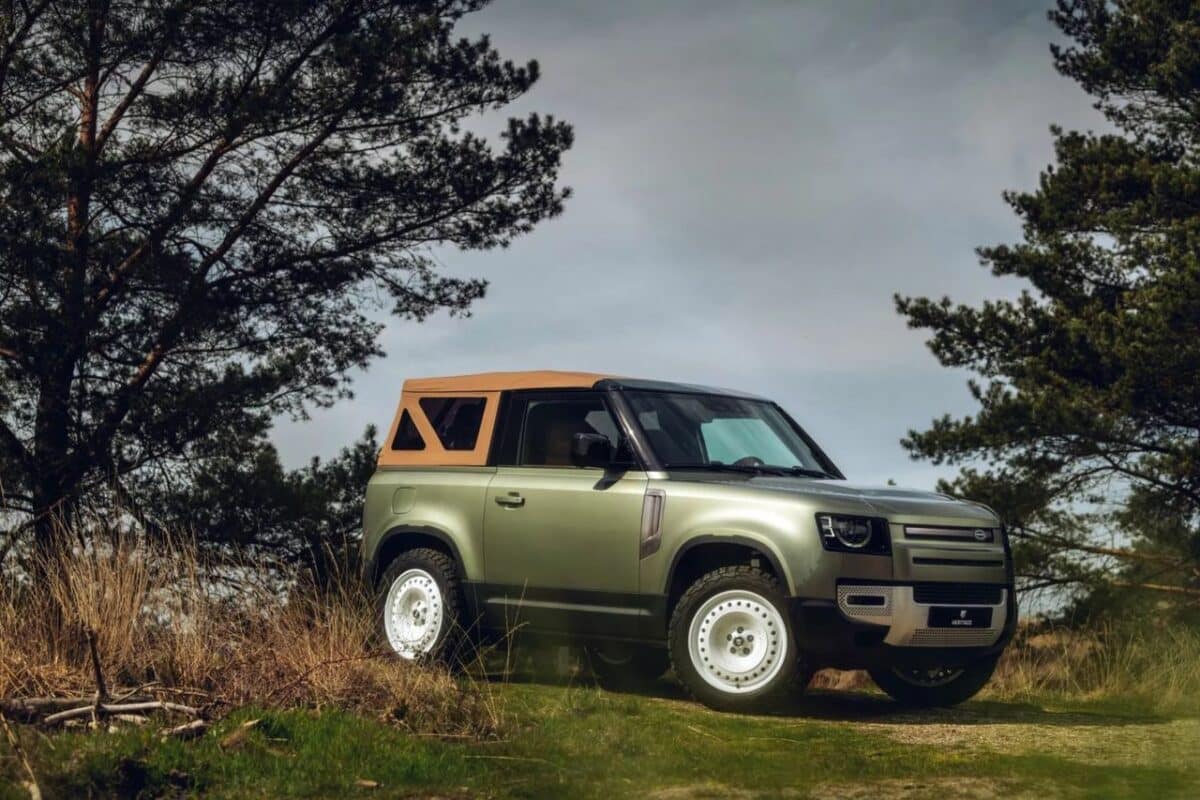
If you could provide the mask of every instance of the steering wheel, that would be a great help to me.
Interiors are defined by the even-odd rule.
[[[743,457],[735,461],[732,466],[745,467],[755,467],[764,465],[765,463],[761,458],[752,455]]]

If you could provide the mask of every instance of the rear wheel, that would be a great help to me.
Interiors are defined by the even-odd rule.
[[[644,688],[651,685],[666,672],[670,665],[670,659],[666,649],[618,643],[590,645],[585,650],[589,666],[598,683],[604,688],[618,690]]]
[[[939,707],[952,706],[968,700],[980,691],[992,676],[999,656],[991,656],[960,667],[947,667],[921,668],[898,666],[870,669],[869,673],[876,684],[895,700],[903,704],[920,707]]]
[[[403,659],[417,661],[436,661],[451,664],[459,658],[463,640],[461,621],[461,589],[453,560],[445,554],[431,548],[416,548],[399,554],[388,566],[379,583],[376,614],[382,637],[394,652]]]
[[[672,614],[669,635],[671,661],[677,675],[692,694],[706,705],[721,710],[742,711],[763,708],[786,696],[793,687],[797,672],[796,650],[782,590],[774,577],[759,568],[750,566],[729,566],[716,569],[700,578],[683,593]]]

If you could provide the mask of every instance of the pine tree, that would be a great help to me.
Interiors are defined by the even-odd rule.
[[[509,120],[498,147],[461,127],[467,117],[504,108],[538,79],[538,64],[503,62],[487,38],[456,39],[454,25],[486,0],[0,0],[0,510],[24,516],[44,541],[52,512],[68,515],[82,501],[104,495],[152,511],[154,497],[137,489],[202,475],[214,440],[234,449],[263,435],[273,417],[327,405],[348,393],[347,373],[379,355],[376,306],[417,322],[438,310],[465,312],[485,291],[484,281],[442,276],[428,249],[437,244],[477,250],[501,246],[561,210],[568,191],[556,185],[561,155],[573,141],[570,126],[538,115]]]
[[[1001,512],[1015,539],[1026,586],[1059,585],[1106,592],[1134,587],[1156,591],[1138,595],[1194,607],[1200,595],[1200,4],[1177,0],[1061,0],[1049,16],[1068,39],[1051,50],[1056,68],[1088,91],[1111,125],[1111,133],[1053,130],[1056,163],[1043,172],[1036,190],[1005,195],[1024,225],[1021,243],[980,248],[981,262],[998,276],[1017,276],[1029,284],[1019,298],[971,307],[928,299],[896,298],[911,327],[931,330],[930,348],[943,365],[970,369],[978,376],[970,385],[979,411],[964,419],[938,418],[928,430],[911,433],[904,443],[914,457],[964,466],[947,490],[989,502]]]

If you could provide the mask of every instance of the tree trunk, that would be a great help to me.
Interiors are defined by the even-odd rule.
[[[68,171],[68,190],[66,200],[67,227],[65,245],[64,294],[60,317],[50,331],[44,355],[46,362],[40,383],[33,451],[36,475],[31,476],[36,519],[34,528],[35,570],[43,570],[52,563],[58,537],[70,530],[79,476],[72,463],[70,445],[70,405],[76,363],[86,349],[86,335],[81,327],[90,241],[89,224],[99,106],[100,57],[106,22],[108,2],[89,2],[89,33],[86,51],[86,70],[80,95],[80,118],[77,138],[78,148]]]
[[[61,357],[47,365],[40,387],[32,450],[34,474],[29,476],[35,515],[33,526],[33,578],[39,581],[47,580],[55,566],[58,549],[73,520],[73,500],[75,493],[68,462],[70,453],[69,406],[72,367]]]

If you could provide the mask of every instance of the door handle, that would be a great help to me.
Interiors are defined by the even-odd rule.
[[[525,500],[519,493],[511,492],[506,495],[497,495],[494,501],[499,505],[512,508],[524,506]]]

